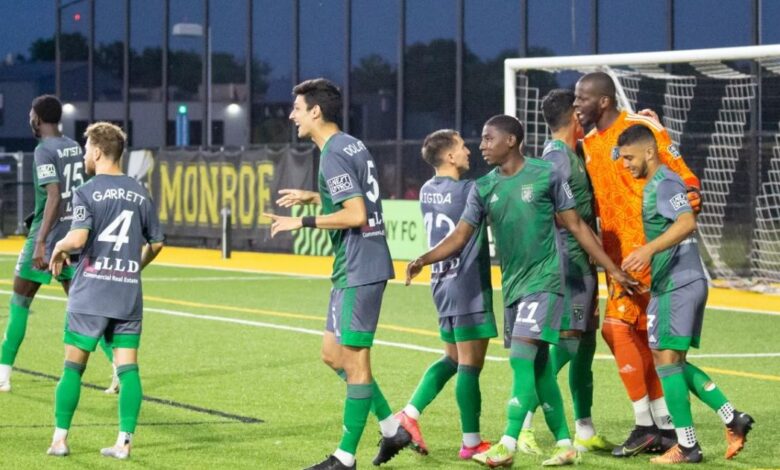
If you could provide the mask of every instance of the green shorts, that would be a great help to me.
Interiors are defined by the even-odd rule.
[[[653,294],[647,309],[648,341],[650,348],[656,350],[667,350],[685,351],[692,347],[699,348],[708,291],[707,280],[700,279],[670,291],[659,294]]]
[[[40,284],[49,285],[53,276],[49,270],[38,270],[33,266],[32,261],[35,243],[35,237],[30,235],[26,240],[16,264],[15,273],[19,278],[34,282]],[[56,279],[61,282],[65,281],[69,281],[75,276],[75,269],[73,265],[65,265],[62,272]],[[46,255],[50,256],[51,252],[47,249]]]
[[[142,320],[123,320],[71,312],[67,312],[65,322],[64,343],[78,348],[82,350],[91,352],[95,351],[100,338],[104,337],[107,345],[112,348],[139,349],[142,324]]]
[[[376,283],[353,287],[332,289],[329,305],[329,311],[326,323],[326,330],[334,334],[338,343],[345,346],[358,347],[372,347],[375,333],[378,323],[382,300],[387,281]]]
[[[454,343],[474,340],[494,338],[498,336],[494,313],[492,312],[480,312],[470,314],[441,317],[439,319],[439,330],[441,339],[447,343],[454,344]]]

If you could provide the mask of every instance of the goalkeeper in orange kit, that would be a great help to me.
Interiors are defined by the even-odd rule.
[[[618,136],[627,128],[637,124],[644,125],[652,131],[658,143],[660,161],[681,177],[688,188],[688,197],[695,211],[700,210],[700,182],[685,164],[665,129],[654,119],[618,110],[615,85],[610,76],[602,71],[584,75],[576,84],[574,107],[583,128],[594,127],[585,137],[583,143],[586,156],[586,167],[592,182],[602,241],[606,252],[616,264],[622,263],[623,258],[645,243],[642,219],[642,201],[645,179],[635,179],[620,161],[617,144]],[[613,455],[620,457],[632,456],[642,452],[665,450],[676,444],[676,436],[663,395],[662,387],[654,367],[652,354],[648,344],[646,310],[649,300],[649,293],[629,295],[607,276],[609,293],[602,333],[615,358],[621,378],[633,404],[636,426],[624,443],[613,450]],[[650,271],[629,273],[646,286],[650,286]]]

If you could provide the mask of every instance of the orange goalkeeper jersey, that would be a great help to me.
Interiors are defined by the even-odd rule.
[[[584,148],[586,156],[586,165],[593,187],[602,240],[605,251],[619,267],[623,258],[645,243],[642,219],[642,207],[643,189],[647,180],[634,178],[619,158],[617,143],[619,135],[628,128],[637,124],[645,125],[653,132],[658,146],[660,161],[681,176],[687,185],[700,187],[699,181],[686,165],[665,129],[653,119],[623,111],[609,128],[600,132],[595,128],[584,137]],[[606,312],[606,317],[614,317],[633,324],[644,314],[649,295],[625,296],[620,285],[608,281],[609,291]],[[646,285],[650,285],[650,269],[642,273],[629,273]]]

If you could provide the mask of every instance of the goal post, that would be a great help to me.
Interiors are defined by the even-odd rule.
[[[526,149],[530,155],[539,155],[549,134],[541,113],[541,99],[552,88],[572,88],[580,76],[591,71],[605,71],[615,80],[619,108],[631,111],[648,107],[657,113],[686,162],[702,181],[704,208],[698,217],[699,235],[709,273],[716,282],[739,288],[774,289],[780,281],[780,44],[742,47],[575,56],[515,58],[505,60],[504,75],[505,92],[504,112],[518,117],[526,126]]]

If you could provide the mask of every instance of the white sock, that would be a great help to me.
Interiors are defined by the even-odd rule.
[[[523,430],[530,429],[532,429],[533,425],[533,422],[534,412],[529,411],[526,416],[522,427]]]
[[[392,415],[379,422],[381,433],[384,437],[390,437],[394,436],[397,432],[398,428],[400,424],[398,420]]]
[[[595,429],[592,422],[592,417],[575,420],[575,435],[580,438],[585,440],[593,437],[596,433]]]
[[[503,435],[500,440],[499,443],[504,445],[510,453],[511,452],[515,452],[517,445],[517,439],[514,438],[506,435]]]
[[[726,402],[722,407],[718,409],[717,413],[723,422],[724,424],[728,424],[733,420],[734,416],[734,409],[730,402]]]
[[[355,457],[354,455],[340,449],[337,449],[332,455],[337,458],[341,463],[348,467],[354,465],[355,461]]]
[[[692,448],[696,445],[697,441],[695,430],[693,426],[689,426],[691,427],[675,428],[676,433],[678,442],[681,446],[688,448]]]
[[[650,405],[652,412],[653,420],[658,428],[663,430],[674,429],[671,417],[664,397],[663,397],[650,401]]]
[[[119,432],[118,435],[115,446],[117,447],[121,447],[126,445],[130,445],[132,440],[132,433],[123,432]]]
[[[404,408],[403,411],[407,416],[415,420],[419,420],[421,414],[419,410],[411,404],[407,404]]]
[[[561,439],[556,442],[556,446],[559,447],[572,447],[572,443],[571,439]]]
[[[654,424],[653,419],[650,408],[650,404],[648,396],[644,396],[639,400],[632,402],[634,410],[635,416],[635,421],[636,425],[645,426],[651,426]]]
[[[474,447],[478,445],[482,442],[480,433],[463,433],[463,444],[468,447]]]
[[[68,434],[68,430],[67,429],[59,428],[55,428],[54,435],[53,433],[52,443],[54,443],[65,440],[66,439]]]
[[[0,364],[0,383],[3,383],[8,381],[12,370],[12,366],[4,364]]]

